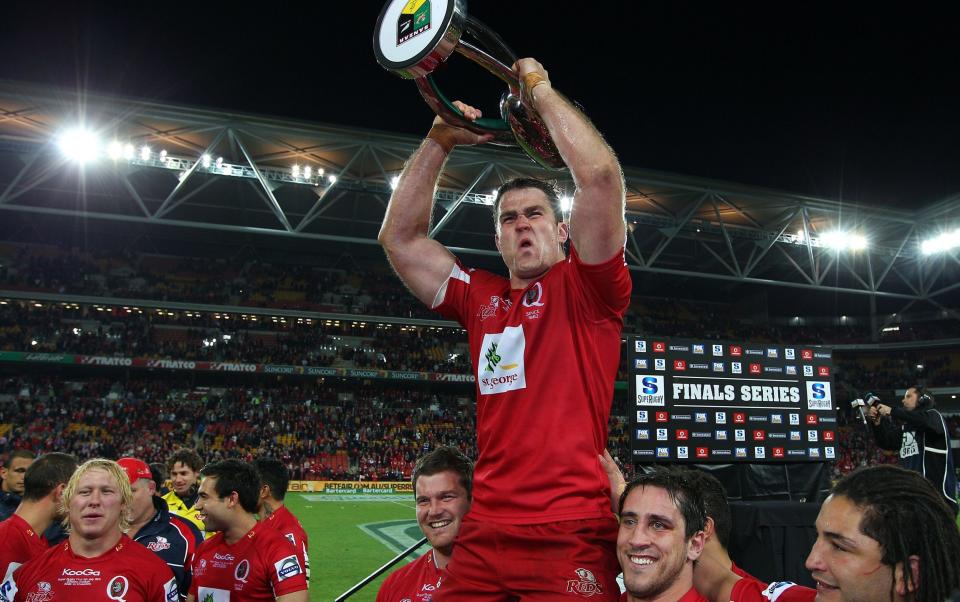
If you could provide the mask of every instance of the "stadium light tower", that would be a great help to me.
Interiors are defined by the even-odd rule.
[[[927,256],[940,252],[945,252],[960,246],[960,228],[954,229],[956,230],[944,232],[935,237],[923,241],[921,245],[921,251],[923,255]]]
[[[69,159],[81,165],[94,161],[98,157],[100,150],[100,143],[96,135],[92,131],[80,126],[65,131],[58,139],[58,145],[62,153]]]

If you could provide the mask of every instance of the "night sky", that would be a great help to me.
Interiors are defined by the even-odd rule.
[[[960,192],[960,10],[899,4],[900,10],[873,3],[808,3],[473,2],[467,10],[501,35],[520,56],[536,56],[547,68],[556,87],[581,104],[628,166],[722,179],[869,204],[918,207]],[[246,9],[235,3],[152,2],[127,5],[18,3],[6,7],[0,30],[0,77],[98,92],[412,134],[425,133],[432,115],[412,85],[381,69],[372,56],[372,31],[382,3],[353,0],[340,2],[260,3]],[[438,77],[448,95],[462,98],[493,114],[502,85],[459,56]]]

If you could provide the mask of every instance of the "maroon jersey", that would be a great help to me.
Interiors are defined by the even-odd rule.
[[[437,311],[457,321],[467,329],[474,372],[477,380],[477,442],[479,454],[475,469],[475,490],[471,514],[476,519],[509,524],[532,524],[610,516],[609,483],[597,459],[606,447],[608,419],[619,360],[623,315],[629,305],[631,283],[622,252],[600,265],[584,265],[571,245],[570,255],[524,289],[511,290],[509,280],[482,270],[467,270],[458,261],[451,273]]]
[[[436,567],[433,550],[431,550],[413,562],[395,571],[384,581],[379,590],[375,602],[401,602],[405,601],[430,602],[434,593],[441,585],[443,571]]]
[[[46,540],[34,531],[30,525],[20,516],[14,514],[0,523],[0,571],[0,584],[11,576],[14,570],[31,559],[44,553],[48,548]]]
[[[0,588],[0,599],[12,602],[54,602],[79,599],[85,602],[108,602],[122,600],[126,602],[177,602],[179,598],[175,577],[166,563],[150,551],[123,535],[118,543],[104,554],[91,558],[76,555],[72,550],[68,539],[21,566]]]
[[[308,549],[308,537],[298,519],[285,506],[281,506],[267,517],[263,522],[283,535],[294,547],[308,583],[310,573]]]
[[[292,544],[284,536],[258,522],[246,535],[232,545],[225,542],[223,532],[219,532],[201,544],[192,563],[192,579],[189,592],[199,602],[236,602],[273,601],[276,597],[308,589],[305,574]]]

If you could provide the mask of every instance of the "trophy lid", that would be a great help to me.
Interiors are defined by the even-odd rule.
[[[460,38],[466,16],[466,0],[391,0],[385,5],[378,18],[373,37],[375,57],[380,65],[404,78],[418,78],[429,74],[453,52]]]

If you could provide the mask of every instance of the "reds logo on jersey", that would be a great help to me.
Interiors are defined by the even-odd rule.
[[[589,569],[579,568],[575,570],[578,579],[567,580],[567,593],[576,593],[585,597],[590,597],[603,593],[602,586],[597,581],[594,575]]]

